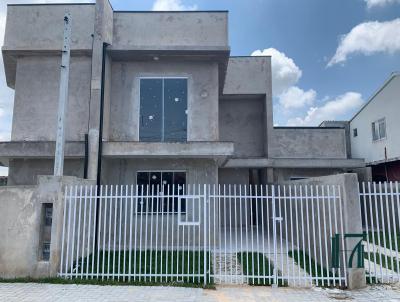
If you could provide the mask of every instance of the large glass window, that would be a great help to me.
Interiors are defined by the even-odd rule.
[[[178,142],[187,140],[187,78],[142,78],[140,81],[140,128],[139,137],[140,141],[151,142]]]
[[[386,126],[385,119],[383,118],[372,123],[372,135],[373,141],[381,140],[382,139],[386,138]]]
[[[138,211],[157,213],[178,213],[178,196],[184,194],[184,187],[186,184],[186,173],[182,171],[142,171],[137,173],[137,182],[139,193],[139,195],[148,196],[153,196],[148,198],[139,198]],[[181,199],[181,213],[184,213],[186,209],[186,205],[185,200]]]

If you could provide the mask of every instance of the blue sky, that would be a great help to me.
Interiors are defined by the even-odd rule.
[[[134,0],[110,0],[115,10],[229,10],[229,36],[232,55],[241,55],[262,54],[272,55],[274,106],[274,125],[316,126],[324,119],[349,119],[393,71],[400,71],[400,0]],[[0,60],[0,140],[10,140],[13,100],[13,91],[6,86],[1,57]],[[0,41],[3,37],[7,3],[94,2],[81,0],[0,0]],[[0,175],[7,173],[0,166]]]

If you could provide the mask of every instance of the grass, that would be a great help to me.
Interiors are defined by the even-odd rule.
[[[87,271],[89,274],[97,272],[97,265],[99,268],[99,276],[102,280],[115,281],[122,283],[126,282],[131,283],[139,283],[166,284],[171,283],[200,284],[204,284],[204,256],[206,257],[206,269],[209,266],[210,256],[208,252],[204,255],[203,251],[162,251],[147,250],[143,251],[100,251],[99,254],[95,253],[93,260],[93,255],[83,258],[83,266],[81,257],[73,266],[72,272],[77,273],[77,277],[73,276],[75,280],[83,273],[84,277]],[[206,279],[207,283],[213,285],[213,279],[209,277],[209,272],[207,272]],[[129,282],[127,274],[130,272],[131,279]],[[72,273],[69,267],[67,272]],[[129,255],[131,260],[129,263]],[[177,275],[184,275],[182,277]]]
[[[365,252],[364,254],[364,258],[368,260],[368,253],[369,255],[369,259],[370,261],[379,265],[387,269],[391,270],[395,272],[400,272],[400,262],[397,262],[397,259],[394,257],[386,256],[383,254],[370,252],[370,253]],[[392,264],[392,259],[393,261],[393,267]]]
[[[236,254],[242,267],[243,274],[246,276],[253,276],[251,277],[247,277],[249,285],[272,285],[274,282],[273,273],[274,267],[267,257],[263,256],[263,253],[251,252],[240,252]],[[278,279],[278,285],[282,286],[286,286],[287,282],[281,280],[283,279]]]
[[[385,235],[382,230],[381,232],[373,231],[375,232],[369,231],[368,233],[369,241],[370,243],[374,243],[375,245],[379,245],[378,238],[379,235],[380,242],[380,246],[385,247],[390,250],[390,241],[392,244],[392,250],[396,251],[396,241],[397,243],[397,251],[400,251],[400,232],[395,232],[397,233],[396,235],[398,236],[395,236],[394,232],[390,232],[390,236],[389,237],[389,232],[385,232]],[[373,236],[375,240],[373,242]]]
[[[24,277],[19,278],[15,278],[9,279],[0,278],[0,283],[34,283],[57,284],[68,284],[89,285],[112,286],[164,286],[183,287],[200,288],[211,289],[215,289],[215,286],[212,284],[207,284],[204,287],[203,284],[180,282],[175,281],[167,282],[132,281],[130,282],[121,282],[116,280],[108,279],[110,280],[104,279],[105,280],[97,279],[80,279],[76,278],[72,279],[67,279],[58,277],[38,278]]]
[[[328,275],[330,278],[334,277],[333,273],[326,269],[326,267],[315,262],[315,261],[311,256],[311,271],[310,268],[310,259],[309,255],[305,252],[301,250],[299,251],[289,251],[288,254],[291,258],[293,258],[297,265],[298,265],[310,275],[313,277],[322,277],[326,278]],[[323,286],[327,287],[331,285],[331,282],[327,280],[317,279],[319,280],[315,280],[317,286]]]

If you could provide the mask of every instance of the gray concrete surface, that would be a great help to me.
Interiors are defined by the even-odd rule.
[[[18,59],[16,87],[15,92],[13,117],[12,132],[12,140],[17,141],[50,141],[55,140],[58,102],[61,56],[26,56]],[[71,59],[69,89],[69,99],[67,108],[66,131],[66,141],[84,141],[84,135],[88,130],[87,121],[89,117],[90,77],[91,69],[90,58],[85,56],[72,56]]]
[[[4,278],[27,277],[25,276],[37,277],[55,276],[58,271],[60,259],[61,247],[61,234],[63,219],[63,204],[64,200],[63,196],[65,186],[76,183],[84,184],[92,182],[72,177],[59,177],[43,176],[38,178],[38,183],[36,186],[0,187],[0,277]],[[41,236],[40,233],[43,214],[43,203],[49,203],[53,204],[53,213],[51,231],[50,261],[42,261],[41,254],[42,247],[40,240]]]
[[[112,76],[111,97],[112,101],[110,111],[110,140],[115,141],[139,141],[139,112],[140,108],[139,91],[139,82],[141,77],[188,77],[188,88],[187,137],[188,141],[218,141],[218,67],[217,63],[211,62],[159,62],[152,62],[114,62],[112,66]]]
[[[338,128],[334,129],[330,128],[283,128],[274,128],[274,133],[273,137],[274,143],[272,149],[272,157],[281,158],[314,158],[318,159],[325,158],[347,158],[345,130]]]
[[[192,47],[195,49],[210,47],[220,47],[224,49],[228,48],[228,16],[227,12],[188,12],[184,13],[174,12],[150,12],[146,13],[136,12],[116,12],[114,15],[113,49],[125,49],[146,48],[151,49],[158,48],[173,47],[180,49],[186,46]],[[147,26],[152,23],[154,26]],[[157,31],[153,30],[157,27]]]
[[[345,301],[358,301],[362,302],[373,301],[392,302],[400,300],[400,292],[399,285],[387,286],[383,285],[367,287],[366,289],[350,291],[345,291],[334,289],[321,289],[315,288],[307,289],[282,288],[239,286],[218,286],[216,290],[207,290],[191,288],[163,287],[107,286],[73,285],[32,284],[12,284],[2,283],[0,287],[0,301],[37,302],[87,301],[106,302],[144,301],[209,302],[253,302],[259,301],[290,302],[300,302]]]
[[[261,157],[265,155],[264,144],[265,131],[266,131],[264,123],[264,97],[244,97],[229,99],[224,98],[219,101],[219,137],[221,141],[228,141],[234,143],[234,157]]]

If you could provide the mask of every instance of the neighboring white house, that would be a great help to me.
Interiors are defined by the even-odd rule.
[[[360,110],[350,121],[351,151],[353,158],[365,158],[366,164],[372,167],[372,175],[373,179],[378,181],[387,180],[400,180],[400,136],[399,132],[400,128],[400,72],[393,73],[386,81]]]

